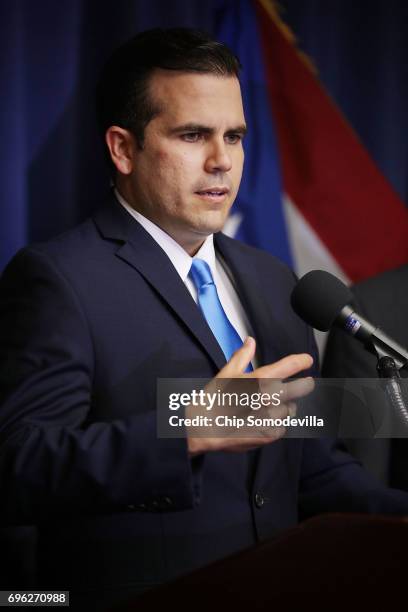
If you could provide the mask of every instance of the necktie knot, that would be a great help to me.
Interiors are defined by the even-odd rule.
[[[197,290],[199,292],[209,286],[214,284],[214,282],[210,267],[206,261],[199,259],[193,259],[192,266],[191,264],[190,274]]]

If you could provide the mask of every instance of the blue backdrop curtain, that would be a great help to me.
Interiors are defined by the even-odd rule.
[[[43,239],[69,228],[87,216],[104,196],[109,181],[93,112],[93,90],[97,74],[104,60],[115,46],[140,30],[156,26],[194,26],[216,33],[220,15],[225,8],[237,4],[232,0],[172,0],[109,0],[102,3],[90,0],[47,0],[0,2],[0,75],[2,87],[0,122],[2,157],[0,169],[0,270],[17,249],[27,243]],[[356,130],[378,164],[404,200],[408,202],[407,165],[408,157],[406,104],[408,83],[407,75],[408,5],[404,0],[307,0],[279,0],[283,17],[296,33],[301,48],[311,56],[326,87]]]

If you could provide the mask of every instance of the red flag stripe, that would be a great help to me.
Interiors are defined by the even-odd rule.
[[[266,75],[278,141],[283,180],[285,190],[346,273],[354,282],[408,262],[408,211],[389,183],[381,173],[353,131],[292,44],[263,7],[255,2],[265,58]]]

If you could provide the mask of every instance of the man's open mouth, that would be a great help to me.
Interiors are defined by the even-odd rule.
[[[228,188],[221,187],[219,188],[215,188],[205,189],[197,191],[196,192],[198,195],[212,197],[219,197],[223,196],[229,192]]]

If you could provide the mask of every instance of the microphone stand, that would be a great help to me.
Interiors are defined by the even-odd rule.
[[[406,365],[406,363],[400,367],[397,367],[394,358],[384,353],[383,347],[377,345],[374,339],[372,344],[377,356],[377,371],[380,378],[386,379],[385,390],[390,405],[397,416],[400,423],[406,428],[408,428],[408,411],[403,392],[400,382],[401,378],[399,370]]]
[[[408,366],[408,352],[396,342],[384,334],[380,328],[375,327],[360,315],[356,313],[350,305],[345,305],[342,309],[337,318],[338,324],[350,334],[362,341],[368,351],[374,354],[377,358],[377,369],[379,377],[386,379],[385,388],[386,393],[390,406],[396,414],[399,421],[404,427],[408,429],[408,411],[400,381],[400,370]]]

